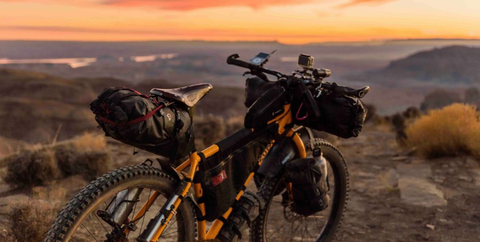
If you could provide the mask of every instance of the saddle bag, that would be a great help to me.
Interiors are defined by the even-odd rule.
[[[286,177],[287,181],[292,183],[293,207],[293,211],[304,216],[308,216],[327,208],[329,199],[326,193],[328,190],[328,185],[325,178],[323,176],[321,166],[315,158],[306,158],[302,159],[297,159],[286,164]]]
[[[346,138],[357,137],[360,133],[363,127],[366,115],[366,111],[362,103],[359,98],[343,95],[339,95],[332,93],[327,95],[323,95],[318,98],[315,98],[316,105],[318,106],[320,113],[320,117],[316,119],[309,102],[305,100],[299,100],[294,107],[295,112],[293,113],[295,122],[298,124],[320,131],[324,131],[342,138]]]
[[[106,135],[129,145],[166,157],[173,159],[179,159],[189,154],[194,148],[194,142],[192,120],[188,111],[173,104],[168,106],[166,102],[158,98],[154,99],[144,95],[137,91],[129,88],[121,87],[111,87],[104,90],[89,106],[95,115],[95,119]]]

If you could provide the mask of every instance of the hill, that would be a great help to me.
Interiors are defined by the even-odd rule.
[[[152,87],[171,88],[178,86],[163,80],[150,80],[134,85],[125,81],[113,78],[85,78],[71,79],[61,78],[41,73],[20,70],[0,69],[0,127],[0,137],[31,142],[51,142],[58,132],[58,140],[63,140],[87,131],[95,131],[97,125],[89,108],[89,104],[104,88],[114,86],[129,86],[147,94]],[[216,86],[210,94],[201,101],[195,111],[198,114],[210,114],[229,116],[237,116],[244,114],[243,100],[244,96],[243,89],[230,87],[220,87]]]
[[[367,73],[365,79],[370,79],[374,81],[380,81],[392,84],[401,82],[402,86],[405,82],[430,85],[430,84],[452,86],[461,86],[480,85],[480,72],[477,70],[480,65],[480,48],[469,47],[465,46],[448,46],[450,47],[438,48],[427,51],[422,51],[402,59],[393,61],[384,69]]]

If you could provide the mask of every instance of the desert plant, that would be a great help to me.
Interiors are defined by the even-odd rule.
[[[423,116],[410,125],[406,131],[408,141],[408,145],[416,147],[419,153],[424,156],[430,158],[441,156],[453,156],[466,153],[480,157],[480,126],[479,115],[473,105],[454,104],[439,110],[431,110],[428,114]]]
[[[243,128],[244,128],[244,117],[242,116],[235,116],[237,117],[232,117],[226,120],[226,129],[225,136],[226,136],[230,135]]]
[[[475,88],[476,87],[472,87],[467,89],[466,88],[465,95],[465,103],[470,104],[476,105],[480,103],[480,93],[479,89]]]
[[[365,122],[374,121],[377,117],[377,110],[375,106],[376,105],[370,104],[366,104],[365,102],[364,107],[366,108],[367,112],[365,120]]]
[[[73,145],[64,145],[56,148],[55,151],[55,156],[58,162],[58,166],[62,172],[65,177],[73,175],[82,175],[86,180],[90,180],[95,178],[105,173],[110,169],[111,159],[110,155],[108,153],[100,151],[86,151],[80,150]]]
[[[438,89],[428,94],[424,99],[421,104],[420,109],[425,112],[432,109],[439,109],[452,104],[455,103],[462,103],[463,101],[459,94],[457,93],[441,89]]]
[[[14,160],[7,165],[7,174],[4,180],[8,184],[14,187],[22,188],[45,185],[50,181],[60,177],[54,155],[52,151],[47,149],[42,149],[38,150],[29,150],[21,153],[13,159]]]
[[[37,147],[32,147],[10,156],[5,159],[8,159],[7,173],[4,180],[13,187],[20,188],[28,188],[45,185],[52,181],[73,175],[82,175],[84,179],[90,180],[108,171],[111,165],[111,159],[109,154],[106,150],[106,141],[104,137],[91,134],[86,134],[72,140],[61,142],[56,145],[52,145]]]
[[[194,125],[195,133],[197,144],[200,148],[205,148],[206,145],[210,145],[225,137],[225,131],[226,127],[224,118],[220,116],[215,116],[210,114],[203,116],[196,116],[194,119]]]
[[[418,108],[413,106],[408,108],[403,112],[403,116],[408,119],[412,119],[419,118],[422,114],[421,110]]]
[[[48,231],[58,212],[59,208],[58,206],[45,202],[28,200],[30,201],[17,204],[13,206],[8,216],[10,227],[8,232],[15,240],[20,242],[35,241],[43,241]]]

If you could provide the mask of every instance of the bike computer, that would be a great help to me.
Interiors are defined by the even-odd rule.
[[[262,66],[267,62],[269,57],[270,57],[270,54],[261,52],[258,54],[250,60],[250,63],[254,65],[261,66]]]

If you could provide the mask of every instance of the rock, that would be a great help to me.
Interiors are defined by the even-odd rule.
[[[397,170],[399,174],[400,177],[424,178],[428,178],[431,177],[431,168],[429,164],[423,163],[413,163],[409,164],[400,164],[397,166]]]
[[[386,185],[389,188],[394,188],[398,187],[398,174],[396,170],[392,168],[385,173],[381,175],[380,176],[380,181],[384,184],[379,184],[384,186]]]
[[[474,159],[470,157],[469,157],[467,158],[466,158],[465,162],[465,166],[469,168],[476,168],[480,167],[480,165],[479,161]]]
[[[381,170],[384,168],[382,167],[377,165],[373,165],[372,168],[377,170]]]
[[[430,224],[426,224],[425,227],[431,230],[435,230],[435,226]]]
[[[442,176],[436,176],[435,178],[434,176],[434,181],[438,183],[443,184],[444,180],[445,182],[446,177]]]
[[[480,186],[480,170],[476,169],[477,170],[472,170],[472,172],[474,176],[475,185],[478,186]]]
[[[447,202],[442,191],[436,188],[435,184],[429,181],[431,174],[431,168],[429,164],[421,163],[414,163],[410,164],[398,164],[397,169],[399,176],[399,180],[398,185],[400,189],[400,194],[403,201],[410,204],[415,205],[428,207],[439,206],[445,206]]]
[[[459,180],[470,182],[474,179],[471,178],[463,175],[461,175],[457,177]]]
[[[391,161],[404,161],[409,159],[411,157],[407,156],[395,156],[397,157],[393,157],[392,156]]]
[[[434,184],[425,179],[411,178],[410,177],[404,178],[401,177],[399,180],[399,184],[401,199],[405,202],[409,204],[420,206],[430,207],[439,206],[446,206],[447,202],[442,191],[436,188]]]

